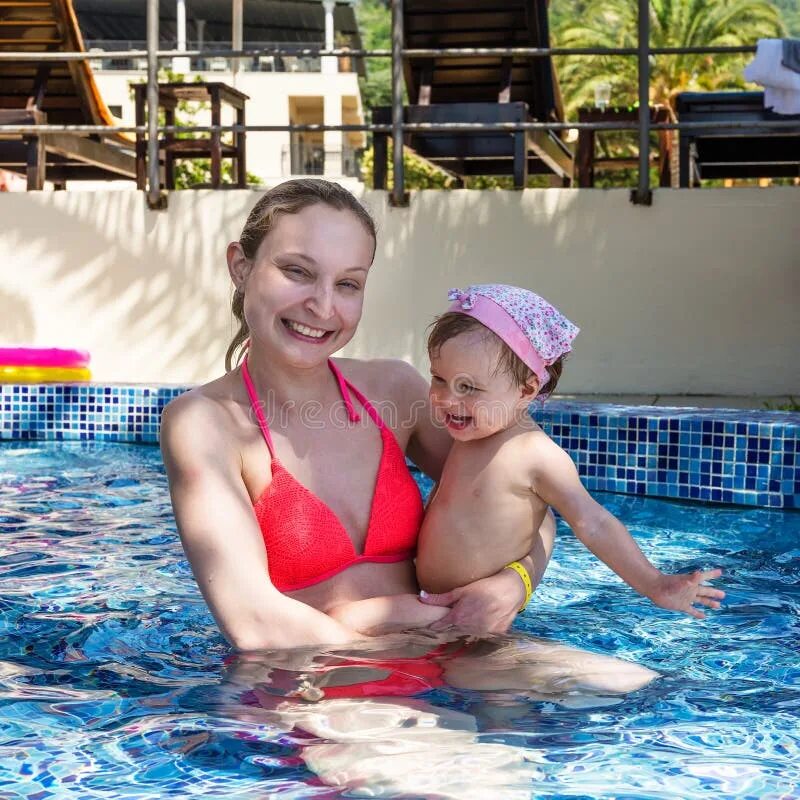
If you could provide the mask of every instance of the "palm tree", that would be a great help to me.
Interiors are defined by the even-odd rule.
[[[754,44],[758,38],[781,37],[785,31],[779,10],[766,0],[650,0],[650,47],[740,46]],[[714,90],[743,87],[742,69],[749,56],[737,55],[689,55],[651,57],[650,102],[673,105],[676,94],[688,90]],[[593,105],[595,85],[602,83],[612,84],[612,105],[631,105],[637,100],[637,63],[635,57],[595,56],[572,56],[559,59],[558,72],[568,113],[586,105]],[[553,40],[561,47],[637,47],[637,0],[589,0],[581,10],[579,22],[566,18],[556,23]]]

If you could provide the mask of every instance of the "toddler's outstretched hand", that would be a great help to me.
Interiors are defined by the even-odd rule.
[[[698,604],[715,609],[720,608],[720,602],[725,596],[725,592],[710,586],[703,585],[703,582],[719,577],[722,573],[721,568],[705,571],[697,570],[691,573],[672,575],[664,575],[655,591],[650,597],[653,603],[662,608],[680,611],[699,619],[705,619],[705,613],[694,606]]]

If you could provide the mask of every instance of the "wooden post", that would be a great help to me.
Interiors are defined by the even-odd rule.
[[[212,188],[219,189],[221,184],[221,132],[218,130],[211,132],[211,180]],[[211,99],[211,124],[217,126],[221,124],[220,97],[219,89],[216,85],[209,88]]]
[[[388,156],[388,136],[384,133],[375,133],[373,136],[373,189],[385,190],[387,186]]]
[[[631,201],[635,204],[648,206],[652,204],[652,191],[650,187],[649,166],[649,150],[650,118],[649,93],[650,69],[649,63],[650,51],[649,43],[650,29],[649,21],[650,5],[649,0],[638,0],[638,88],[639,106],[638,110],[639,128],[639,152],[638,183],[637,188],[631,191]]]
[[[175,133],[168,133],[165,135],[164,148],[165,176],[165,186],[167,190],[175,190],[175,158],[170,146],[176,139]],[[165,121],[167,126],[175,126],[175,107],[170,104],[165,107]]]
[[[527,131],[518,131],[513,133],[514,141],[514,189],[522,189],[526,188],[528,173],[527,142]]]
[[[594,171],[593,164],[594,160],[595,132],[590,130],[581,129],[579,132],[576,165],[578,173],[578,188],[585,188],[593,187],[594,183]]]
[[[148,133],[147,139],[148,169],[147,196],[148,206],[152,209],[163,208],[163,203],[160,189],[159,160],[158,110],[159,104],[158,67],[157,53],[159,41],[159,5],[158,0],[147,0],[147,85]]]
[[[404,149],[403,114],[403,87],[402,50],[404,46],[404,33],[403,0],[392,0],[392,59],[391,63],[392,87],[392,129],[393,151],[393,186],[390,201],[393,206],[398,207],[407,206],[409,199],[405,189],[404,163],[403,159]]]
[[[46,169],[46,156],[43,139],[39,136],[26,137],[27,149],[27,166],[26,170],[27,184],[27,191],[33,191],[42,190],[44,185]]]
[[[147,145],[144,133],[137,131],[136,134],[135,153],[136,159],[136,177],[137,189],[144,190],[147,188],[147,170],[146,165]],[[144,105],[146,84],[134,85],[135,109],[135,123],[138,128],[145,125]]]
[[[671,177],[672,172],[671,168],[672,156],[673,132],[665,130],[658,130],[659,150],[659,187],[670,187],[672,182]],[[671,116],[669,108],[657,108],[654,112],[654,121],[657,123],[667,122],[671,121]]]
[[[690,145],[688,135],[682,129],[679,133],[679,186],[682,188],[688,188],[690,184],[691,167],[690,166]]]
[[[246,136],[245,132],[235,133],[236,159],[236,172],[237,184],[239,188],[247,188],[246,151]],[[236,110],[236,119],[238,125],[245,126],[245,109],[243,107]]]
[[[528,132],[523,130],[513,132],[514,148],[513,173],[514,185],[514,189],[522,189],[526,188],[528,175]],[[514,121],[525,121],[527,114],[527,106],[522,103],[516,103],[513,115]]]

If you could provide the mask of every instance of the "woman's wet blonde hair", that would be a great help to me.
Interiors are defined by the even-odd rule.
[[[248,259],[253,259],[264,238],[273,227],[278,217],[283,214],[296,214],[305,208],[321,202],[337,210],[351,211],[363,225],[376,243],[376,226],[370,214],[351,192],[334,182],[313,178],[306,178],[287,181],[267,191],[250,212],[239,239],[243,252]],[[228,372],[241,361],[250,332],[244,316],[244,289],[237,287],[232,297],[232,314],[239,324],[239,328],[226,352],[225,367]]]

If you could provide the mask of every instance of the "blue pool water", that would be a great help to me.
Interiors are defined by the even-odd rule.
[[[240,673],[233,687],[228,652],[198,592],[176,536],[160,454],[156,448],[94,443],[0,445],[0,598],[3,632],[0,642],[0,797],[151,798],[163,797],[342,798],[358,796],[492,798],[775,798],[800,796],[800,513],[702,506],[602,493],[597,497],[630,527],[647,555],[665,570],[721,565],[728,594],[724,609],[702,623],[659,610],[633,593],[561,528],[552,564],[535,599],[514,627],[521,646],[533,635],[642,663],[664,675],[646,688],[616,701],[532,698],[519,691],[481,692],[444,686],[412,700],[285,702],[282,708],[251,706],[236,699],[247,683]],[[307,654],[254,673],[277,704],[287,681],[313,677],[316,660]]]

